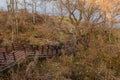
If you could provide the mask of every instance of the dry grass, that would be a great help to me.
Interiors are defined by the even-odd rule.
[[[120,45],[119,47],[120,41],[120,30],[117,28],[113,28],[111,32],[108,31],[110,31],[108,27],[102,26],[89,26],[89,27],[84,24],[79,25],[79,29],[81,33],[78,37],[79,45],[78,44],[79,51],[75,52],[74,53],[75,46],[72,44],[74,43],[72,33],[71,30],[75,30],[72,28],[74,28],[68,21],[64,21],[60,27],[59,24],[59,20],[58,22],[55,18],[47,17],[49,18],[47,22],[43,23],[39,23],[39,22],[41,18],[38,14],[39,18],[37,24],[31,24],[33,23],[27,19],[30,19],[31,17],[29,13],[29,18],[25,18],[25,21],[21,22],[23,21],[21,20],[19,24],[20,28],[19,36],[20,36],[17,40],[23,43],[34,44],[42,44],[58,42],[65,40],[68,41],[73,41],[73,42],[68,42],[66,48],[68,48],[62,51],[66,54],[61,55],[63,56],[58,57],[54,57],[50,59],[43,59],[33,58],[33,60],[24,62],[24,63],[19,65],[15,71],[11,70],[6,76],[4,74],[4,78],[1,78],[1,80],[120,80],[120,63],[119,65],[120,59]],[[10,40],[11,38],[11,28],[10,30],[8,26],[4,31],[5,31],[4,36],[0,35],[1,42],[3,38]],[[74,56],[72,55],[64,55],[67,54],[75,54]],[[85,41],[80,35],[84,36]],[[2,31],[4,27],[0,27]],[[1,34],[3,34],[3,33],[1,30]],[[5,36],[8,32],[9,34]],[[23,19],[22,15],[21,19]],[[0,24],[0,26],[2,26],[2,24]]]

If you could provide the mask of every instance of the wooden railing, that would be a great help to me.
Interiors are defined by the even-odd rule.
[[[15,52],[8,53],[6,52],[0,52],[0,66],[2,64],[6,64],[10,62],[15,62],[16,61],[16,57]]]
[[[0,52],[0,64],[1,64],[5,63],[7,59],[6,54],[5,52]]]
[[[22,57],[26,58],[24,57],[31,57],[36,56],[40,58],[44,58],[43,57],[45,58],[54,56],[58,56],[62,54],[62,45],[57,44],[55,45],[41,45],[43,46],[35,45],[18,45],[20,46],[16,45],[12,45],[11,47],[13,47],[9,49],[9,46],[5,46],[5,48],[4,46],[5,50],[0,52],[0,66],[5,65],[9,65],[7,64],[13,63],[13,64],[17,62],[20,62],[18,61],[24,58]]]

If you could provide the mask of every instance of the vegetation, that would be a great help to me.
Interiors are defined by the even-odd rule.
[[[24,5],[24,9],[19,9],[18,5],[20,4],[19,0],[10,0],[10,2],[6,2],[8,6],[8,11],[0,11],[0,44],[1,46],[10,44],[12,42],[16,42],[20,44],[24,44],[41,45],[59,43],[64,43],[64,49],[62,49],[62,55],[60,56],[49,58],[41,58],[35,57],[31,59],[26,58],[23,63],[19,64],[15,67],[11,68],[7,73],[1,74],[0,75],[0,80],[120,80],[120,44],[120,30],[116,25],[116,24],[120,24],[120,5],[119,0],[110,0],[114,3],[112,3],[108,0],[100,0],[102,1],[96,0],[75,0],[75,2],[71,0],[59,0],[56,4],[58,8],[57,8],[59,12],[59,15],[53,15],[51,16],[46,13],[42,14],[37,13],[37,9],[36,9],[41,1],[42,0],[31,0],[31,4],[25,0],[23,0],[22,6],[23,5]],[[32,13],[28,11],[28,6],[32,6]],[[115,8],[111,8],[112,5]],[[110,8],[107,9],[107,7],[110,7]]]

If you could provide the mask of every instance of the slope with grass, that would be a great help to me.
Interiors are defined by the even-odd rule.
[[[53,16],[49,16],[45,17],[45,15],[40,15],[36,14],[37,18],[36,24],[33,24],[31,19],[32,17],[31,13],[26,13],[22,14],[22,12],[19,16],[20,21],[19,22],[19,33],[15,39],[18,43],[28,44],[37,45],[41,45],[58,43],[62,42],[66,43],[66,46],[64,47],[62,56],[50,58],[48,59],[41,59],[35,58],[29,61],[26,60],[25,62],[17,66],[17,70],[16,68],[15,72],[12,68],[6,75],[5,73],[1,79],[2,80],[19,80],[23,79],[28,80],[119,80],[120,78],[120,63],[119,65],[120,59],[120,30],[119,28],[112,28],[112,29],[106,26],[102,25],[92,25],[88,23],[87,24],[81,23],[77,28],[80,33],[76,35],[75,32],[76,31],[75,27],[71,24],[67,18],[64,19],[62,23],[60,23],[60,21],[59,17]],[[11,42],[11,35],[12,35],[11,31],[11,27],[10,20],[11,20],[10,16],[6,14],[6,12],[2,13],[0,13],[0,15],[6,15],[10,17],[5,18],[8,20],[4,20],[4,16],[0,16],[0,43],[1,45],[5,45],[7,41],[7,43]],[[74,41],[76,37],[77,41]],[[76,42],[77,46],[75,44]]]

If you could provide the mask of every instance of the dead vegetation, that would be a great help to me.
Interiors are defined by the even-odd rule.
[[[8,80],[19,80],[23,79],[27,80],[54,80],[52,79],[61,80],[94,80],[92,79],[99,80],[119,80],[120,78],[119,64],[120,58],[119,59],[120,55],[120,48],[119,46],[120,42],[119,29],[117,28],[113,28],[111,34],[110,32],[111,38],[111,40],[109,40],[109,30],[110,28],[103,26],[90,26],[88,27],[83,24],[82,23],[79,27],[78,25],[78,29],[80,29],[81,36],[78,39],[77,44],[79,44],[76,48],[74,45],[74,40],[72,40],[73,36],[73,32],[71,31],[70,30],[75,28],[72,26],[72,24],[70,29],[69,28],[70,23],[66,21],[64,21],[66,22],[61,24],[64,26],[59,26],[59,25],[56,27],[57,24],[52,24],[49,22],[45,24],[38,24],[29,26],[27,30],[23,34],[22,32],[18,35],[21,35],[21,39],[17,38],[22,42],[26,43],[27,39],[29,44],[42,44],[51,43],[51,44],[56,41],[56,42],[63,41],[65,40],[66,42],[65,48],[63,51],[63,55],[59,57],[54,57],[50,59],[46,59],[44,60],[36,58],[35,58],[31,61],[28,64],[26,60],[26,62],[18,66],[16,70],[15,71],[13,70],[9,73],[8,73],[7,77],[4,76],[3,80],[5,79]],[[57,23],[54,17],[52,21],[53,22]],[[79,50],[74,50],[77,48],[79,48]],[[50,20],[53,18],[49,18]],[[66,24],[69,23],[68,25]]]
[[[61,11],[61,16],[49,16],[45,14],[31,13],[27,12],[27,10],[24,11],[24,9],[17,12],[17,17],[14,18],[5,11],[5,12],[0,11],[0,45],[5,45],[12,42],[13,40],[13,35],[12,30],[14,30],[14,42],[17,42],[21,44],[40,45],[51,44],[60,43],[64,43],[64,48],[62,51],[62,56],[49,58],[50,59],[39,59],[36,57],[32,59],[28,60],[26,59],[22,64],[18,65],[16,69],[11,69],[8,73],[3,75],[3,76],[0,80],[119,80],[120,78],[120,46],[120,29],[115,27],[114,27],[114,20],[111,16],[111,22],[110,22],[113,26],[112,27],[108,25],[107,25],[110,19],[107,16],[107,11],[102,11],[102,9],[98,6],[102,4],[94,4],[96,0],[92,0],[93,2],[87,4],[86,0],[75,0],[79,2],[74,4],[71,0],[65,0],[69,2],[65,2],[62,0],[60,0],[61,10],[67,8],[69,16],[64,16]],[[91,23],[91,18],[93,19],[96,11],[100,12],[99,16],[94,20]],[[78,10],[82,13],[79,15],[79,19],[76,18],[74,12]],[[14,24],[12,23],[16,20],[18,20],[17,24],[16,23]],[[119,12],[116,8],[116,10],[117,17]],[[17,25],[18,29],[18,32],[16,29],[16,25]],[[80,6],[78,5],[82,3],[80,2],[84,3]],[[117,7],[119,6],[119,2],[116,6]],[[102,19],[103,20],[102,22],[98,21]],[[34,24],[33,19],[34,17],[35,22]],[[71,5],[72,3],[73,7]]]

